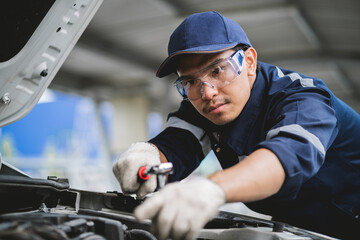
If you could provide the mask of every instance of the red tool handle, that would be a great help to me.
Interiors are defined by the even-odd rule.
[[[147,169],[147,167],[145,166],[143,166],[139,168],[138,175],[140,179],[145,181],[149,179],[150,178],[150,174],[146,174],[145,172]]]

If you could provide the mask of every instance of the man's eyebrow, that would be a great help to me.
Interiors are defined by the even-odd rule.
[[[178,79],[181,80],[185,80],[189,79],[194,78],[194,77],[197,73],[206,69],[226,59],[227,58],[219,58],[212,61],[212,62],[205,67],[197,71],[193,74],[181,76],[180,75]]]

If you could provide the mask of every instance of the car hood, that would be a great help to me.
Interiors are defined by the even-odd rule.
[[[2,38],[0,46],[0,127],[7,125],[25,116],[33,108],[49,85],[77,41],[87,26],[102,2],[102,0],[62,0],[32,1],[21,1],[21,7],[17,1],[8,1],[2,9],[0,25],[3,30]]]

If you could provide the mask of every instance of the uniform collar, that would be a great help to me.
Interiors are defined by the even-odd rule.
[[[259,71],[251,91],[250,97],[244,108],[238,117],[232,122],[226,125],[220,127],[219,132],[222,138],[240,155],[244,154],[244,146],[248,141],[250,134],[254,133],[253,128],[256,123],[261,111],[263,104],[264,94],[266,83],[262,71]]]

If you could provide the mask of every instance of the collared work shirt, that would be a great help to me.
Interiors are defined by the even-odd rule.
[[[239,116],[232,122],[223,126],[216,126],[199,114],[189,101],[183,101],[178,111],[170,114],[164,131],[149,141],[156,145],[174,165],[174,173],[170,181],[179,180],[189,175],[212,149],[223,168],[231,167],[258,148],[267,148],[277,155],[286,173],[285,182],[278,193],[266,199],[247,204],[251,209],[273,216],[275,220],[283,221],[293,225],[335,236],[346,237],[338,234],[338,223],[347,224],[350,230],[360,225],[360,116],[331,92],[320,79],[312,78],[295,72],[264,63],[260,63],[261,67],[251,92],[250,98]],[[340,231],[346,231],[346,227]]]

